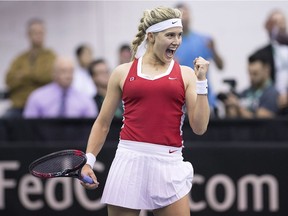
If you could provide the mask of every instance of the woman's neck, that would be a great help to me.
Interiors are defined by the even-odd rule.
[[[149,79],[153,79],[156,77],[160,76],[165,73],[166,73],[170,65],[170,63],[164,63],[148,56],[146,56],[144,55],[142,59],[141,66],[141,74],[147,77],[149,77]]]
[[[158,57],[157,58],[156,54],[152,53],[147,50],[146,54],[142,57],[142,64],[147,64],[156,68],[165,68],[169,67],[170,63],[164,62]]]

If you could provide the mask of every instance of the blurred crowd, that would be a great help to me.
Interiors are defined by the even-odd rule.
[[[75,52],[76,62],[65,56],[59,56],[52,50],[45,47],[45,24],[43,20],[37,18],[33,18],[27,22],[27,30],[30,48],[19,55],[13,60],[6,74],[6,80],[7,90],[2,98],[10,101],[11,105],[3,114],[1,118],[93,118],[97,117],[102,105],[106,93],[109,77],[111,72],[107,62],[103,59],[98,59],[94,58],[92,48],[87,44],[83,43],[75,48]],[[122,44],[119,48],[118,52],[119,56],[119,64],[127,63],[131,61],[131,52],[129,44]],[[119,107],[115,113],[115,118],[122,118],[123,108],[120,102]]]
[[[75,47],[76,62],[64,56],[59,56],[52,50],[45,47],[45,23],[40,19],[30,19],[27,24],[27,31],[31,49],[25,51],[13,59],[7,71],[5,79],[7,88],[5,99],[11,101],[11,105],[0,118],[95,118],[99,112],[106,94],[109,77],[111,72],[110,67],[104,58],[94,58],[93,51],[89,45],[84,43]],[[209,86],[209,91],[208,95],[212,118],[271,118],[288,116],[288,41],[286,17],[281,10],[275,9],[268,14],[264,25],[270,40],[260,48],[247,57],[247,72],[249,76],[250,86],[242,92],[236,92],[237,79],[222,80],[229,86],[229,91],[216,93],[208,76]],[[183,27],[182,44],[177,50],[175,58],[181,65],[193,67],[193,61],[196,57],[200,56],[214,63],[220,72],[225,66],[225,61],[217,50],[216,41],[210,36],[197,31],[191,28],[191,8],[182,3],[175,6],[182,11],[182,21]],[[131,49],[129,44],[121,44],[118,49],[119,64],[131,62]],[[122,118],[123,107],[120,101],[119,106],[115,113],[115,118]]]
[[[247,59],[247,71],[250,81],[250,86],[242,92],[236,92],[235,88],[236,86],[237,80],[226,80],[226,83],[230,85],[230,91],[226,93],[220,93],[217,98],[223,103],[225,110],[225,117],[230,118],[268,118],[288,116],[288,43],[287,26],[285,14],[281,10],[275,9],[269,13],[264,24],[265,29],[268,35],[269,41],[262,47],[252,53]]]

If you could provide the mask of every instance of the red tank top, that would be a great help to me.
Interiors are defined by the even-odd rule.
[[[165,74],[153,80],[145,78],[140,72],[141,68],[141,59],[135,59],[128,74],[123,86],[123,91],[122,98],[124,107],[123,124],[120,134],[120,139],[125,140],[144,142],[170,146],[181,147],[183,143],[182,138],[182,127],[185,116],[185,89],[180,67],[178,63],[173,61]]]

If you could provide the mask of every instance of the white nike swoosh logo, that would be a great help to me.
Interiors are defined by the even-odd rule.
[[[175,77],[168,77],[169,80],[177,80],[177,78]]]

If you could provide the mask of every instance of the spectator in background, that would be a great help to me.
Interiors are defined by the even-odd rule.
[[[3,117],[14,118],[21,117],[26,101],[28,97],[31,92],[39,87],[51,82],[52,78],[52,71],[53,63],[56,57],[53,51],[44,47],[45,29],[43,21],[39,19],[32,19],[28,21],[27,29],[28,37],[30,44],[30,49],[24,52],[17,57],[12,63],[6,77],[6,83],[10,101],[11,100],[12,104],[11,108],[7,110]]]
[[[74,66],[72,60],[66,58],[60,57],[55,62],[53,76],[54,81],[32,92],[28,99],[24,112],[24,117],[27,118],[94,118],[98,115],[98,110],[92,98],[77,90],[70,86],[73,80]]]
[[[282,111],[287,110],[288,106],[288,96],[287,92],[288,88],[288,48],[287,44],[288,40],[287,31],[287,25],[285,15],[281,10],[274,10],[269,14],[265,24],[265,28],[267,31],[269,38],[268,44],[261,48],[257,52],[265,53],[269,58],[269,62],[271,65],[271,78],[273,83],[275,83],[275,87],[279,92],[279,97],[278,104]]]
[[[176,7],[182,12],[182,22],[183,28],[182,43],[176,52],[176,58],[181,65],[188,66],[192,68],[194,67],[193,62],[194,59],[200,56],[209,61],[214,60],[215,63],[218,69],[222,70],[224,65],[222,59],[218,53],[216,49],[215,43],[213,39],[209,36],[201,34],[195,31],[190,29],[190,11],[188,5],[183,3],[179,3]],[[216,106],[216,97],[211,87],[211,82],[208,85],[209,91],[208,97],[210,108],[211,106],[211,111],[215,110]],[[209,77],[209,72],[208,75]]]
[[[80,45],[76,50],[76,54],[78,65],[78,66],[75,70],[72,86],[79,91],[82,92],[92,98],[96,95],[97,91],[97,90],[89,73],[88,68],[93,58],[92,49],[87,45]]]
[[[99,110],[100,111],[103,102],[107,92],[107,88],[108,82],[110,75],[109,68],[105,60],[103,59],[98,59],[94,61],[93,60],[89,67],[89,71],[97,88],[97,93],[94,99]],[[115,112],[115,113],[114,117],[118,118],[122,118],[123,110],[122,103],[119,102],[119,105]]]
[[[269,62],[269,57],[262,52],[258,52],[251,55],[248,60],[248,69],[250,80],[251,86],[242,93],[239,97],[232,93],[227,94],[227,98],[224,99],[224,103],[226,108],[226,113],[227,117],[234,118],[236,117],[241,118],[271,118],[276,116],[279,110],[277,105],[277,101],[278,93],[272,82],[271,77],[271,66]]]
[[[122,64],[130,62],[132,57],[131,48],[129,44],[122,44],[119,49],[119,64]]]

